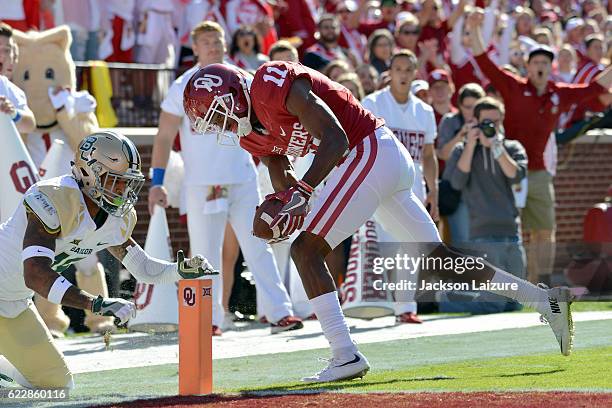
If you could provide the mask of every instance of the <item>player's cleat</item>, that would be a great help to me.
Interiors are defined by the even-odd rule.
[[[220,327],[213,325],[212,328],[212,336],[220,336],[222,335],[222,331]]]
[[[403,323],[410,324],[420,324],[424,322],[419,318],[417,314],[413,312],[407,312],[399,315],[396,315],[395,318],[396,323],[405,324]]]
[[[295,316],[286,316],[275,324],[271,324],[271,334],[276,334],[281,332],[301,329],[303,328],[303,324],[301,319]]]
[[[5,388],[15,386],[15,384],[14,380],[10,377],[6,375],[5,375],[0,372],[0,389],[3,388]]]
[[[541,316],[541,320],[549,324],[555,335],[560,346],[561,353],[566,356],[571,354],[573,344],[574,328],[570,307],[572,298],[569,288],[565,287],[548,288],[544,285],[540,284],[540,286],[547,290],[547,298],[548,304],[547,311]]]
[[[303,382],[311,383],[330,382],[344,380],[350,380],[356,378],[361,378],[366,375],[370,368],[370,366],[364,355],[359,352],[357,352],[352,360],[344,361],[339,361],[335,358],[329,359],[320,359],[328,362],[328,366],[321,371],[312,376],[302,378]]]

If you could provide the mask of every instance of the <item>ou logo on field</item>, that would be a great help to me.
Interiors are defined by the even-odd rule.
[[[209,74],[205,74],[202,78],[197,78],[194,82],[194,87],[197,89],[205,89],[209,92],[212,92],[212,88],[221,86],[223,81],[222,82],[222,78],[216,75]]]

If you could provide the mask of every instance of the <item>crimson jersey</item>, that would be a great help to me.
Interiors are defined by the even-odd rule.
[[[298,78],[307,78],[312,83],[312,92],[324,101],[336,116],[347,135],[350,150],[381,125],[385,122],[363,108],[346,88],[317,72],[298,63],[279,61],[267,62],[257,69],[250,90],[250,95],[253,111],[266,130],[266,134],[252,132],[248,135],[240,138],[240,145],[254,156],[289,155],[300,157],[316,149],[319,141],[313,138],[294,115],[288,112],[285,102],[294,81]]]

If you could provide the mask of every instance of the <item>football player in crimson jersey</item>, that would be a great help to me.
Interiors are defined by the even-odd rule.
[[[278,199],[286,203],[270,226],[281,231],[273,240],[285,239],[296,230],[302,230],[291,246],[291,252],[308,296],[332,350],[333,357],[322,371],[302,380],[310,382],[322,382],[361,377],[369,370],[369,363],[353,343],[339,303],[334,282],[324,262],[325,256],[337,245],[352,234],[375,213],[384,228],[400,241],[433,243],[435,248],[429,255],[444,258],[457,258],[463,256],[442,244],[436,227],[426,210],[411,190],[414,179],[414,165],[408,152],[381,120],[362,107],[347,89],[299,63],[275,61],[262,65],[251,78],[241,71],[227,65],[213,64],[201,69],[192,76],[184,91],[184,106],[196,132],[215,131],[220,138],[228,130],[235,132],[242,147],[261,159],[268,168],[275,193],[266,199]],[[565,355],[570,353],[572,328],[569,304],[570,296],[568,288],[543,289],[485,263],[482,269],[475,269],[459,274],[452,270],[435,270],[436,278],[478,283],[490,281],[503,288],[493,292],[512,298],[541,312],[550,323]],[[296,178],[287,155],[302,156],[310,151],[316,152],[313,162],[301,180]],[[319,197],[309,206],[311,191],[326,179]]]

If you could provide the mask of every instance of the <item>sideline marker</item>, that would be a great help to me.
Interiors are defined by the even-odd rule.
[[[212,393],[212,279],[197,279],[189,280],[181,279],[179,283],[179,395],[199,395]]]

